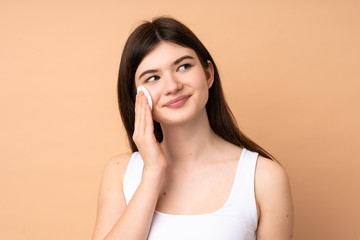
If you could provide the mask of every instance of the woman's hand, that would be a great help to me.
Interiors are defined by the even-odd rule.
[[[98,240],[103,239],[110,240],[114,239],[141,240],[147,239],[149,231],[160,192],[163,186],[166,166],[166,160],[161,147],[154,135],[153,121],[150,108],[144,93],[140,92],[136,97],[135,110],[135,126],[133,138],[144,161],[144,169],[142,179],[130,201],[126,204],[123,187],[123,181],[131,155],[126,155],[116,158],[108,163],[104,171],[99,197],[97,223],[94,231],[93,240]],[[136,224],[133,223],[136,218]]]
[[[143,159],[144,163],[144,171],[159,171],[163,172],[165,170],[167,163],[162,149],[160,145],[156,139],[154,133],[154,128],[152,115],[150,107],[147,102],[147,98],[141,90],[136,97],[135,108],[135,127],[133,135],[133,139]]]
[[[147,239],[149,231],[160,192],[163,185],[166,166],[166,160],[161,147],[154,135],[153,121],[150,108],[143,92],[136,96],[135,111],[135,126],[133,138],[144,161],[144,169],[142,179],[130,201],[126,204],[123,187],[123,180],[131,154],[115,158],[108,163],[104,171],[99,197],[97,223],[94,231],[93,240],[98,240],[103,239],[110,240],[114,239],[141,240]],[[136,224],[133,223],[136,218]]]

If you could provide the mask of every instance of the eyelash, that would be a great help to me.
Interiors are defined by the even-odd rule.
[[[153,76],[152,76],[146,79],[146,82],[152,82],[157,80],[161,77],[155,75]],[[155,79],[151,81],[152,78],[157,78]]]
[[[179,68],[180,71],[180,68],[185,67],[184,71],[185,70],[188,69],[192,67],[192,65],[188,63],[181,65]]]
[[[160,77],[156,75],[152,75],[154,76],[150,76],[149,78],[146,79],[147,84],[149,82],[153,82],[160,79]],[[188,63],[181,65],[178,69],[178,71],[182,69],[181,68],[184,67],[186,68],[181,70],[184,71],[192,67],[192,65]],[[155,78],[154,80],[150,80],[153,78]]]

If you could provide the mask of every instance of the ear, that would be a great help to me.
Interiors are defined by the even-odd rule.
[[[205,74],[207,82],[208,88],[208,89],[211,88],[212,85],[214,81],[214,67],[211,61],[207,60],[208,66],[207,70],[206,68],[205,70]]]

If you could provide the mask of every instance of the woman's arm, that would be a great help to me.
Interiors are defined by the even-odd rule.
[[[276,162],[262,157],[259,157],[256,169],[255,184],[255,190],[257,202],[260,210],[260,216],[257,234],[257,240],[287,240],[292,239],[293,223],[293,205],[289,181],[284,168]]]
[[[130,156],[128,154],[115,157],[109,160],[105,167],[99,193],[97,218],[93,236],[93,240],[114,239],[146,239],[148,234],[162,181],[162,175],[161,171],[157,172],[144,172],[142,181],[130,202],[128,206],[126,206],[125,198],[123,192],[122,183],[123,175],[126,169]]]
[[[141,92],[136,101],[135,108],[136,113],[135,120],[135,129],[133,137],[134,141],[137,145],[144,162],[144,168],[141,182],[128,205],[126,206],[122,183],[129,159],[131,155],[122,155],[109,160],[105,167],[99,194],[98,215],[94,232],[93,240],[108,240],[112,239],[141,240],[145,240],[148,234],[159,194],[163,184],[166,165],[166,160],[159,144],[156,140],[153,131],[153,122],[150,107],[147,105],[145,95]]]

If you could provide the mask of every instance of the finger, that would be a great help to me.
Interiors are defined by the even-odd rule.
[[[139,97],[140,96],[136,95],[135,104],[135,119],[134,130],[134,134],[135,136],[138,132],[139,126],[139,100],[140,102]]]
[[[154,132],[154,127],[152,114],[150,106],[147,104],[146,103],[145,110],[145,118],[146,128],[145,130],[147,134],[153,134]]]
[[[140,91],[139,98],[139,112],[138,117],[139,115],[139,121],[138,126],[139,134],[143,135],[144,134],[145,126],[145,114],[144,107],[145,109],[144,98],[144,94],[141,92]]]

